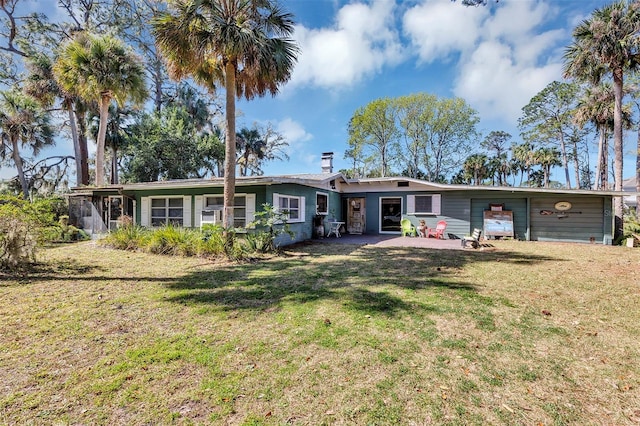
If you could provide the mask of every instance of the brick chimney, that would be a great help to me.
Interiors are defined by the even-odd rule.
[[[326,153],[322,153],[321,162],[322,173],[333,173],[333,152],[324,152]]]

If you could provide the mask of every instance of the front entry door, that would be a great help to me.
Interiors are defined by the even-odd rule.
[[[365,228],[365,198],[351,198],[347,200],[348,202],[348,212],[347,229],[350,234],[362,234]]]
[[[382,197],[380,200],[380,233],[400,233],[401,229],[400,222],[402,218],[402,198],[398,197]]]
[[[123,214],[123,196],[109,196],[108,201],[108,207],[107,211],[108,217],[108,228],[111,232],[111,230],[116,230],[119,224],[119,220]]]
[[[133,224],[133,220],[135,209],[135,201],[127,196],[109,196],[107,204],[105,207],[107,218],[106,222],[110,231],[115,230],[122,224],[123,216],[127,216]]]

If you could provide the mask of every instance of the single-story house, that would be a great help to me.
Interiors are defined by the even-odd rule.
[[[435,227],[438,221],[447,221],[446,238],[459,238],[472,233],[475,228],[483,229],[483,236],[490,238],[512,237],[523,240],[581,242],[611,244],[613,231],[612,199],[622,194],[609,191],[474,186],[442,184],[402,177],[348,179],[340,173],[333,173],[329,165],[321,173],[272,176],[236,177],[234,223],[241,230],[254,220],[254,213],[267,203],[288,212],[290,228],[296,235],[293,240],[281,235],[280,245],[317,237],[319,223],[324,226],[324,236],[330,228],[329,222],[339,222],[340,231],[355,234],[401,234],[400,220],[407,217],[415,226],[423,218],[429,227]],[[93,235],[116,228],[124,216],[129,216],[138,225],[154,227],[170,224],[198,229],[203,223],[221,223],[223,203],[223,178],[193,179],[74,188],[70,197],[70,221]]]
[[[191,179],[117,185],[109,185],[99,188],[73,188],[70,198],[70,222],[92,234],[100,233],[117,228],[124,215],[130,217],[134,223],[147,227],[157,227],[169,224],[191,228],[198,228],[205,223],[222,223],[223,195],[223,178]],[[338,174],[303,174],[282,176],[236,177],[234,216],[234,226],[242,230],[254,220],[254,213],[267,203],[287,211],[290,229],[295,235],[294,242],[312,238],[313,219],[317,215],[323,218],[333,214],[336,218],[340,215],[341,195],[338,189],[347,181]],[[283,235],[283,243],[292,241]]]

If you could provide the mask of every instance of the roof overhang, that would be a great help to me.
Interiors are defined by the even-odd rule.
[[[523,187],[507,187],[467,185],[449,184],[437,183],[416,179],[403,177],[386,177],[384,178],[378,178],[356,179],[349,180],[350,187],[344,192],[353,193],[359,192],[390,191],[398,191],[405,192],[413,190],[418,191],[431,191],[435,192],[458,191],[470,192],[471,191],[489,191],[515,193],[538,193],[555,194],[578,195],[595,195],[619,197],[626,197],[639,195],[638,193],[621,191],[600,191],[581,189],[551,188]],[[406,182],[409,186],[400,186],[396,184],[400,182]]]
[[[110,192],[116,191],[121,192],[148,190],[182,189],[187,188],[209,188],[224,187],[224,178],[219,177],[208,179],[189,179],[133,183],[118,185],[108,185],[101,187],[77,187],[71,188],[74,194],[86,193],[91,194]],[[320,174],[306,174],[274,176],[235,177],[235,187],[250,186],[274,185],[281,184],[298,184],[316,187],[328,186],[333,181],[339,181],[344,184],[348,185],[349,183],[345,177],[340,173],[324,173]]]

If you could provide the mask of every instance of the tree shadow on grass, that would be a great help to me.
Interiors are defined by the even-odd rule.
[[[107,269],[98,264],[92,264],[90,265],[71,259],[54,263],[37,263],[25,265],[24,267],[11,271],[0,271],[0,287],[9,287],[13,285],[23,285],[44,280],[78,280],[79,277],[97,272],[103,272]]]
[[[205,305],[215,310],[267,310],[285,303],[307,303],[319,300],[331,300],[358,311],[391,315],[415,309],[415,303],[405,302],[402,291],[435,288],[458,292],[477,292],[476,284],[460,279],[459,269],[467,265],[482,262],[504,262],[534,265],[544,261],[557,260],[543,255],[526,255],[515,252],[469,252],[458,250],[442,250],[418,248],[390,248],[337,245],[322,245],[321,253],[314,253],[314,245],[307,245],[284,253],[281,257],[264,262],[228,266],[214,269],[193,271],[166,285],[177,293],[167,300],[186,305]]]

